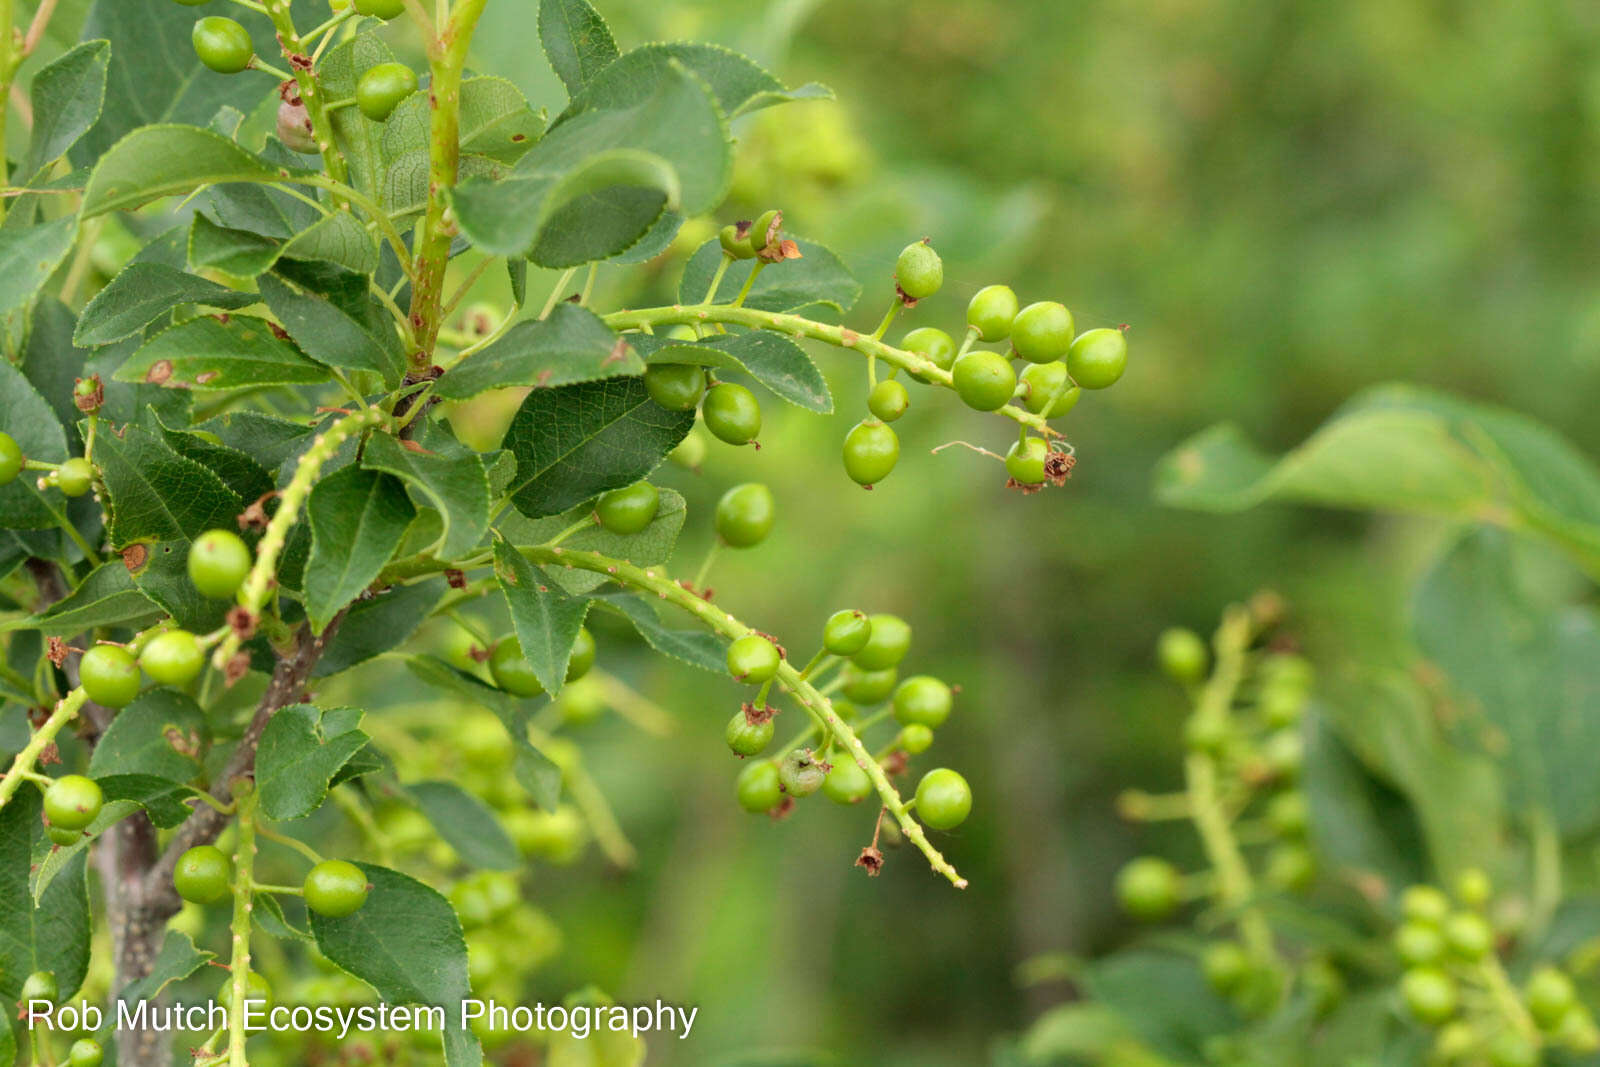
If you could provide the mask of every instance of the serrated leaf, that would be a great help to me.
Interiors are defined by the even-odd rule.
[[[260,298],[255,294],[228,288],[193,274],[157,262],[134,262],[125,267],[85,306],[74,331],[73,342],[81,346],[97,346],[120,340],[133,334],[180,305],[194,304],[232,310],[256,303]]]
[[[45,636],[68,636],[99,627],[114,627],[146,622],[160,613],[158,607],[139,590],[127,568],[119,558],[103,564],[91,571],[69,595],[53,604],[44,613],[27,620],[27,625],[38,628]]]
[[[819,304],[844,312],[849,311],[860,296],[861,285],[830,250],[813,242],[796,239],[802,258],[768,265],[757,278],[745,301],[745,306],[767,311],[788,312]],[[731,302],[747,282],[756,260],[744,260],[733,263],[725,273],[715,293],[707,300],[711,282],[724,254],[720,243],[714,239],[698,248],[686,266],[679,290],[679,301],[686,304]]]
[[[704,630],[678,630],[663,625],[654,607],[638,595],[629,593],[613,593],[594,598],[594,603],[612,610],[626,618],[653,649],[687,664],[718,674],[726,674],[726,641],[718,635]]]
[[[793,340],[771,331],[759,330],[719,336],[693,343],[650,337],[630,337],[649,363],[689,363],[746,372],[785,401],[814,412],[832,413],[833,401],[826,380],[809,356]]]
[[[221,317],[201,316],[170,328],[149,339],[116,373],[116,380],[211,391],[274,385],[316,384],[330,379],[327,369],[303,355],[293,344],[276,336],[267,320],[247,315],[229,315]]]
[[[256,761],[256,776],[261,808],[271,819],[284,820],[304,817],[322,806],[331,781],[352,757],[369,743],[370,739],[359,727],[361,713],[355,709],[341,708],[324,711],[306,703],[281,708],[268,722],[262,734]]]
[[[63,462],[68,455],[66,434],[48,402],[9,360],[0,359],[0,428],[14,439],[26,458],[55,463]],[[25,471],[6,485],[0,485],[0,527],[14,530],[45,529],[65,521],[65,500],[56,490],[42,491],[37,488],[37,475]]]
[[[161,947],[151,965],[149,973],[128,985],[117,994],[117,999],[127,1004],[134,1005],[147,1000],[154,1001],[170,984],[186,979],[215,959],[215,953],[197,949],[188,934],[180,930],[168,929]]]
[[[442,559],[461,558],[481,542],[489,527],[491,505],[488,479],[481,458],[442,431],[423,435],[416,451],[387,434],[375,434],[368,440],[361,463],[369,470],[385,471],[400,478],[420,492],[436,507],[444,523],[444,531],[437,551]]]
[[[185,802],[197,796],[197,790],[178,782],[148,774],[118,774],[97,779],[107,803],[126,800],[138,805],[158,829],[170,829],[185,822],[194,809]]]
[[[384,174],[380,194],[382,206],[395,218],[408,217],[421,212],[426,208],[430,180],[429,152],[424,148],[405,153],[390,163]],[[463,155],[459,161],[458,180],[463,183],[478,181],[497,181],[506,176],[510,168],[499,162],[481,156]]]
[[[184,195],[206,185],[235,182],[270,182],[280,178],[279,171],[226,137],[212,130],[185,125],[152,125],[139,128],[114,145],[95,165],[84,194],[81,215],[86,219],[113,211],[129,210],[166,196]]]
[[[77,231],[77,217],[70,215],[33,226],[11,226],[0,228],[0,315],[4,315],[32,301],[63,261],[72,247]]]
[[[328,366],[377,373],[389,387],[397,384],[404,371],[405,361],[399,338],[388,315],[354,317],[336,304],[313,293],[297,290],[274,275],[266,274],[259,278],[261,296],[302,351],[311,358]]]
[[[680,63],[710,87],[722,111],[730,118],[790,101],[832,99],[833,93],[822,85],[810,84],[791,90],[752,59],[719,45],[699,42],[648,43],[622,56],[622,63],[634,67],[636,78],[673,62]]]
[[[448,370],[437,382],[434,393],[444,399],[467,399],[489,389],[518,385],[549,387],[613,377],[638,375],[644,371],[642,361],[600,318],[586,308],[565,302],[557,304],[547,319],[519,321],[497,341]]]
[[[588,597],[570,596],[506,542],[497,539],[494,547],[496,576],[525,659],[548,694],[556,695],[564,683],[571,652],[589,607]]]
[[[477,76],[464,79],[460,92],[459,138],[462,154],[512,164],[537,142],[545,126],[545,115],[532,109],[520,90],[507,79],[491,76]],[[430,113],[426,93],[420,93],[403,99],[382,126],[382,151],[386,159],[393,160],[419,150],[426,151],[429,141]]]
[[[207,730],[204,712],[191,698],[170,688],[161,687],[148,690],[117,714],[96,745],[89,762],[89,774],[95,778],[123,774],[150,775],[178,782],[191,782],[201,771],[199,755]]]
[[[375,238],[348,212],[336,212],[316,219],[286,236],[274,236],[246,229],[223,226],[199,212],[195,215],[189,235],[188,263],[196,269],[213,267],[239,278],[254,277],[270,269],[282,259],[332,262],[361,273],[370,273],[378,266],[379,256]]]
[[[596,523],[567,535],[562,542],[563,547],[597,552],[643,566],[665,563],[670,557],[686,517],[686,504],[683,497],[672,489],[660,488],[657,513],[651,524],[637,534],[625,535],[613,533]],[[509,514],[498,520],[497,529],[513,544],[541,544],[567,530],[592,513],[592,505],[587,502],[568,512],[540,519],[530,519],[518,513]],[[545,570],[545,575],[569,594],[587,593],[609,580],[606,575],[574,567]]]
[[[124,551],[125,560],[133,563],[131,573],[140,591],[167,612],[178,626],[196,633],[210,632],[223,624],[230,601],[205,597],[193,585],[188,576],[186,560],[192,540],[185,538],[166,541],[141,542],[131,551]]]
[[[272,476],[268,469],[247,454],[224,444],[216,443],[200,433],[171,427],[157,414],[156,421],[165,442],[181,455],[198,463],[212,471],[246,503],[260,500],[274,488]]]
[[[40,793],[29,786],[16,793],[0,811],[0,995],[14,1002],[26,977],[38,969],[54,972],[62,1001],[75,995],[86,974],[90,947],[90,925],[86,873],[86,851],[80,852],[50,884],[36,906],[30,887],[34,843],[43,836]]]
[[[694,412],[670,412],[652,402],[640,378],[623,378],[532,391],[517,410],[502,444],[516,456],[517,470],[508,492],[514,505],[523,514],[534,518],[555,514],[606,491],[631,484],[648,475],[694,426]]]
[[[475,1067],[482,1062],[481,1050],[473,1034],[460,1026],[460,1012],[450,1010],[470,996],[466,948],[460,923],[447,900],[431,888],[398,872],[371,864],[359,863],[371,887],[365,906],[347,917],[331,918],[313,913],[310,922],[320,951],[338,966],[372,986],[386,1003],[445,1006],[444,1056],[447,1067]]]
[[[345,107],[329,111],[335,141],[348,164],[351,185],[371,193],[379,188],[383,164],[380,147],[383,125],[368,118],[356,107]],[[363,32],[332,47],[317,66],[318,83],[330,101],[354,98],[360,74],[378,65],[394,61],[395,57],[388,45],[373,32]]]
[[[195,430],[216,435],[227,447],[247,455],[268,471],[278,470],[287,460],[302,453],[316,429],[308,424],[258,412],[239,411],[221,414],[196,425]]]
[[[111,54],[110,42],[104,40],[88,40],[66,52],[39,70],[33,79],[29,93],[33,111],[33,123],[27,156],[20,173],[25,178],[35,175],[65,154],[99,119],[104,99]]]
[[[514,871],[522,865],[515,845],[492,811],[478,799],[449,781],[423,781],[406,786],[407,790],[442,838],[471,867]]]
[[[620,56],[617,45],[603,17],[585,0],[541,0],[538,15],[538,32],[546,58],[571,95],[576,95],[602,70]]]
[[[257,926],[269,936],[283,940],[310,942],[314,939],[308,930],[302,930],[291,923],[286,916],[276,896],[271,893],[257,893],[253,900],[252,916]]]
[[[358,665],[395,648],[407,640],[430,615],[446,591],[445,581],[439,577],[387,590],[353,604],[314,670],[313,677],[330,676]]]
[[[118,548],[143,540],[190,540],[209,529],[232,525],[243,506],[240,498],[207,468],[176,453],[165,441],[139,426],[126,426],[121,434],[102,433],[94,453],[107,491],[108,533],[112,544]]]
[[[320,633],[336,613],[364,590],[375,579],[399,545],[416,511],[398,478],[350,465],[320,480],[308,496],[307,514],[312,540],[303,583],[306,612],[314,631]]]

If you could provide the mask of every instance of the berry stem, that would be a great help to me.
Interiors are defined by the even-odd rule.
[[[296,64],[292,57],[305,54],[304,44],[294,25],[290,0],[267,0],[259,8],[273,23],[284,55],[293,69],[292,75],[255,59],[259,66],[283,80],[295,82],[312,127],[313,138],[321,155],[328,177],[341,184],[348,181],[348,166],[335,141],[332,127],[323,102],[321,88],[312,69]]]
[[[250,966],[250,939],[253,904],[252,894],[254,861],[257,850],[255,808],[257,799],[254,789],[244,785],[244,779],[234,787],[237,807],[237,843],[235,851],[235,875],[231,924],[231,981],[227,1019],[229,1034],[228,1054],[230,1067],[249,1067],[246,1052],[245,1007]]]
[[[766,260],[757,259],[754,263],[750,273],[741,289],[732,303],[732,307],[741,308],[752,289],[754,284],[766,265]]]
[[[290,848],[299,853],[315,865],[322,862],[323,858],[317,851],[307,844],[293,837],[273,831],[258,821],[256,831],[261,837]]]
[[[560,275],[552,289],[539,316],[540,320],[547,319],[561,299],[561,295],[577,273],[578,268],[574,267],[566,270]],[[462,353],[464,358],[467,353]]]

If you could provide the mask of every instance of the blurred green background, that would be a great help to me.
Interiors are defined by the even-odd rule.
[[[830,244],[868,286],[853,321],[869,328],[886,305],[895,251],[927,234],[946,256],[946,289],[904,321],[958,330],[969,295],[993,281],[1012,284],[1023,300],[1062,299],[1085,326],[1131,324],[1132,368],[1118,388],[1087,398],[1064,424],[1081,462],[1066,489],[1028,498],[1004,491],[998,465],[964,450],[928,451],[954,438],[1004,450],[995,422],[920,389],[902,426],[902,466],[872,494],[855,491],[833,458],[865,391],[858,361],[818,351],[845,414],[821,421],[771,404],[761,452],[714,448],[702,474],[668,476],[692,501],[681,559],[698,561],[716,494],[748,477],[772,483],[784,514],[779,533],[755,551],[725,554],[713,580],[728,608],[804,647],[835,607],[899,611],[916,627],[910,668],[936,671],[964,688],[957,713],[926,760],[962,769],[978,794],[974,819],[939,843],[973,882],[958,894],[902,852],[871,882],[849,865],[872,831],[870,814],[814,804],[778,825],[737,811],[718,732],[740,697],[733,687],[642,654],[622,634],[601,633],[603,659],[679,716],[675,738],[649,741],[610,718],[582,739],[644,860],[626,879],[598,875],[599,860],[536,878],[531,892],[564,929],[566,948],[530,991],[550,996],[594,980],[624,1001],[659,996],[702,1006],[692,1042],[651,1050],[658,1064],[785,1064],[784,1050],[831,1050],[839,1064],[971,1065],[1069,988],[1017,985],[1015,966],[1040,952],[1099,952],[1129,935],[1109,904],[1112,873],[1135,851],[1191,847],[1120,823],[1112,807],[1120,789],[1176,784],[1180,698],[1148,666],[1154,636],[1173,622],[1206,629],[1223,604],[1269,586],[1290,598],[1305,645],[1331,671],[1398,658],[1406,588],[1436,530],[1427,523],[1278,508],[1222,519],[1159,509],[1148,496],[1154,461],[1195,430],[1231,418],[1273,449],[1297,443],[1353,391],[1390,379],[1430,383],[1531,413],[1599,452],[1600,302],[1594,289],[1600,14],[1587,4],[1272,0],[1055,2],[835,0],[610,0],[602,5],[622,45],[692,36],[747,50],[791,82],[827,82],[840,101],[786,107],[746,121],[732,219],[781,205],[791,230]],[[556,111],[563,95],[532,43],[531,2],[491,4],[480,58]],[[601,275],[602,300],[638,305],[671,295],[677,261]]]

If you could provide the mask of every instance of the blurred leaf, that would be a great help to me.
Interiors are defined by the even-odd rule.
[[[521,866],[521,859],[515,845],[492,811],[479,800],[453,783],[444,781],[425,781],[409,784],[406,789],[443,839],[469,865],[476,868],[515,870]]]
[[[1131,1039],[1131,1033],[1126,1023],[1106,1005],[1086,1002],[1060,1004],[1048,1010],[1031,1025],[1022,1044],[1022,1054],[1025,1062],[1045,1064],[1057,1062],[1064,1057],[1083,1057],[1098,1060],[1114,1047]]]
[[[1084,975],[1084,988],[1097,1001],[1107,1006],[1142,1040],[1154,1050],[1182,1064],[1206,1062],[1205,1046],[1209,1038],[1233,1029],[1238,1023],[1234,1014],[1207,986],[1194,959],[1165,951],[1150,949],[1127,949],[1093,964]]]
[[[311,531],[311,547],[304,578],[303,599],[314,631],[320,633],[338,611],[366,589],[392,557],[417,511],[397,478],[351,465],[323,478],[313,487],[307,502],[307,518]]]
[[[793,340],[771,331],[758,330],[718,336],[692,343],[644,336],[629,338],[650,363],[689,363],[748,373],[782,399],[807,410],[825,414],[833,412],[833,400],[826,380],[809,356]]]
[[[628,1031],[616,1031],[597,1026],[581,1039],[570,1029],[555,1031],[551,1037],[548,1067],[640,1067],[644,1062],[647,1049],[644,1040]],[[615,1002],[597,989],[590,988],[568,996],[563,1003],[569,1009],[584,1005],[594,1010],[596,1015]]]
[[[32,108],[33,123],[27,156],[19,174],[24,180],[31,177],[65,154],[99,119],[104,101],[111,54],[111,44],[105,40],[89,40],[71,49],[42,68],[34,76],[29,92]]]
[[[496,540],[494,548],[496,577],[507,606],[524,657],[547,693],[555,697],[564,683],[572,649],[589,608],[589,598],[569,595],[549,581],[545,574],[503,540]]]
[[[830,250],[810,241],[796,240],[803,258],[767,265],[757,278],[745,302],[745,306],[771,312],[788,312],[819,304],[844,312],[851,309],[861,294],[861,285]],[[758,260],[735,261],[724,274],[715,293],[711,295],[710,284],[724,255],[719,240],[712,239],[696,250],[686,267],[679,288],[679,302],[685,304],[708,303],[730,303],[742,289]]]
[[[77,216],[68,215],[51,221],[31,226],[11,226],[0,228],[0,315],[6,314],[32,301],[66,257],[72,246],[77,233]]]
[[[142,382],[201,391],[239,389],[257,386],[315,384],[330,379],[327,369],[310,360],[288,341],[278,337],[265,319],[243,315],[201,316],[164,330],[147,340],[115,374],[119,382]]]
[[[1335,870],[1376,874],[1392,889],[1426,881],[1431,875],[1424,862],[1427,854],[1421,831],[1404,795],[1372,775],[1319,715],[1310,718],[1302,787],[1310,808],[1310,829],[1317,852]]]
[[[637,77],[647,71],[663,69],[672,62],[680,63],[709,86],[724,114],[731,118],[789,101],[832,99],[833,93],[823,86],[812,84],[791,90],[752,59],[719,45],[699,42],[648,43],[627,53],[620,62],[635,69]],[[576,98],[569,110],[582,107],[589,93]]]
[[[359,728],[361,712],[348,708],[322,710],[310,704],[297,704],[280,709],[268,721],[260,739],[256,763],[256,777],[261,809],[268,817],[278,821],[304,817],[321,807],[331,781],[352,757],[369,743],[369,736]]]
[[[552,387],[599,379],[642,374],[643,364],[634,351],[590,310],[566,302],[557,304],[547,319],[521,321],[509,329],[500,339],[446,371],[435,387],[435,395],[445,399],[463,400],[493,388],[517,385]]]
[[[190,540],[208,529],[232,526],[243,505],[240,498],[206,467],[180,455],[155,434],[136,426],[126,426],[121,433],[101,433],[94,455],[107,491],[108,534],[113,545],[120,548],[141,540]]]
[[[198,304],[227,309],[241,308],[259,301],[258,295],[225,287],[193,274],[160,263],[136,262],[128,265],[89,301],[79,319],[73,335],[73,343],[83,346],[96,346],[120,340],[135,333],[180,305]]]
[[[605,19],[585,0],[541,0],[538,15],[538,32],[544,52],[550,64],[567,88],[570,95],[575,95],[603,69],[618,57],[619,52]]]

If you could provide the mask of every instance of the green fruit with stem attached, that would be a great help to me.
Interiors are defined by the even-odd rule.
[[[855,655],[865,647],[871,635],[872,625],[870,618],[860,610],[846,609],[833,613],[825,623],[823,645],[828,654],[846,657]]]
[[[192,544],[187,555],[187,572],[193,586],[205,596],[215,599],[228,599],[234,596],[250,571],[253,561],[252,552],[237,535],[227,530],[214,529],[201,534]]]
[[[234,75],[247,69],[254,54],[253,43],[246,28],[235,20],[222,16],[209,16],[196,21],[192,31],[192,43],[196,53],[204,65],[216,72]]]
[[[82,496],[92,487],[94,468],[87,460],[81,457],[72,457],[63,462],[56,472],[56,484],[63,495],[74,498]]]
[[[25,458],[20,447],[13,437],[7,433],[0,431],[0,485],[8,484],[17,478],[24,465]]]
[[[1437,927],[1427,923],[1413,920],[1400,924],[1393,936],[1393,945],[1402,962],[1408,966],[1417,966],[1438,963],[1444,956],[1447,948],[1444,936]]]
[[[780,783],[784,791],[797,799],[812,795],[820,789],[828,772],[824,764],[819,761],[811,749],[796,749],[785,754],[778,767]]]
[[[831,799],[840,804],[852,804],[860,802],[872,793],[872,783],[868,773],[855,763],[853,759],[845,758],[836,763],[824,779],[822,790]]]
[[[1524,999],[1530,1014],[1539,1028],[1548,1030],[1556,1027],[1577,1001],[1576,989],[1571,979],[1563,972],[1555,967],[1543,966],[1534,971],[1528,980],[1524,990]]]
[[[419,82],[416,72],[402,62],[384,62],[369,68],[358,80],[355,93],[358,108],[367,118],[380,122],[386,120],[401,100],[417,90]]]
[[[1209,652],[1204,641],[1194,631],[1174,626],[1162,632],[1157,642],[1157,661],[1163,673],[1173,680],[1186,685],[1196,684],[1204,679],[1209,665]]]
[[[912,639],[912,628],[900,617],[886,613],[878,613],[869,617],[871,629],[867,642],[852,658],[852,662],[858,667],[868,670],[881,670],[898,665],[908,653]]]
[[[387,20],[399,16],[404,10],[404,0],[354,0],[356,11],[360,14]]]
[[[1085,389],[1104,389],[1114,384],[1123,376],[1127,361],[1127,345],[1125,336],[1121,330],[1110,328],[1101,328],[1086,332],[1073,341],[1066,360],[1069,372],[1076,383]]]
[[[1147,856],[1136,858],[1125,865],[1117,875],[1115,889],[1117,900],[1125,912],[1134,918],[1143,921],[1158,921],[1169,916],[1177,909],[1181,896],[1181,876],[1174,866],[1162,858]]]
[[[340,918],[353,914],[365,904],[370,889],[365,873],[354,864],[344,860],[326,860],[316,865],[307,873],[303,886],[306,905],[312,911],[328,918]]]
[[[905,725],[918,724],[931,728],[938,728],[947,720],[953,707],[953,693],[950,687],[940,679],[929,675],[918,675],[905,679],[893,693],[893,715],[896,720]]]
[[[46,833],[55,845],[66,847],[77,844],[83,838],[84,834],[83,830],[63,828],[55,826],[49,826]]]
[[[1017,385],[1016,373],[1010,361],[998,353],[984,350],[968,352],[955,361],[951,372],[954,390],[968,406],[980,411],[994,411],[1004,406],[1012,397]]]
[[[967,311],[968,325],[977,329],[980,340],[991,343],[1005,339],[1010,335],[1013,323],[1019,311],[1019,302],[1013,290],[1004,285],[992,285],[980,290],[969,303]]]
[[[499,688],[514,695],[527,698],[537,696],[544,692],[544,687],[523,655],[519,640],[513,635],[508,635],[498,642],[489,659],[490,674]]]
[[[715,528],[722,541],[731,547],[740,548],[752,547],[762,542],[769,535],[775,520],[775,501],[769,488],[762,483],[745,483],[729,489],[718,501],[715,511]]]
[[[1082,389],[1071,383],[1066,364],[1060,361],[1030,364],[1022,369],[1019,379],[1024,388],[1022,400],[1027,410],[1050,419],[1062,417],[1073,409],[1081,397]],[[1058,398],[1051,404],[1052,397]]]
[[[739,226],[732,223],[723,227],[719,233],[719,242],[725,253],[735,259],[744,260],[753,258],[756,254],[753,242],[754,228],[741,235]]]
[[[886,379],[877,383],[871,390],[868,397],[868,408],[872,415],[884,422],[893,422],[903,416],[909,406],[909,394],[904,385],[896,379]]]
[[[778,769],[769,759],[748,765],[742,770],[736,782],[736,793],[738,802],[743,809],[754,814],[766,813],[778,806],[782,799],[782,791]]]
[[[648,482],[641,481],[632,485],[602,494],[596,502],[595,512],[602,527],[613,534],[630,535],[638,533],[645,529],[654,521],[659,509],[659,491]]]
[[[947,372],[953,364],[958,350],[957,344],[947,332],[932,327],[921,327],[908,332],[901,340],[900,347],[904,350],[920,355]],[[911,375],[915,380],[926,384],[933,380],[912,370]]]
[[[706,391],[706,375],[703,366],[689,364],[651,363],[646,368],[643,378],[648,395],[661,407],[675,411],[688,411],[697,407]]]
[[[942,286],[944,273],[941,257],[925,240],[906,246],[897,259],[895,275],[899,289],[908,297],[918,300],[933,296]]]
[[[108,644],[97,644],[82,655],[79,668],[80,682],[90,700],[105,707],[120,708],[132,702],[138,695],[141,682],[138,663],[130,652],[120,646]]]
[[[1023,359],[1034,364],[1046,364],[1058,360],[1068,352],[1074,339],[1074,326],[1072,313],[1063,305],[1056,302],[1039,302],[1022,309],[1012,323],[1011,338],[1014,351]]]
[[[757,722],[752,722],[744,710],[739,710],[729,721],[725,729],[725,740],[731,750],[738,756],[749,757],[758,755],[770,745],[775,732],[775,721],[770,715]]]
[[[194,634],[184,630],[169,630],[155,636],[146,645],[139,656],[139,664],[150,677],[159,684],[178,686],[186,685],[199,675],[204,666],[204,652]]]
[[[858,484],[869,487],[880,482],[892,472],[898,461],[900,449],[898,438],[892,428],[874,418],[859,423],[848,432],[843,444],[843,462],[849,477]]]
[[[54,1004],[59,999],[59,989],[57,981],[53,973],[48,971],[35,971],[27,976],[18,995],[18,1005],[25,1005],[32,1001],[46,1001]]]
[[[702,404],[702,414],[707,428],[714,436],[728,444],[743,445],[753,441],[759,434],[762,423],[762,413],[756,397],[749,389],[736,383],[721,382],[709,389]]]
[[[1024,437],[1013,443],[1005,458],[1005,465],[1009,478],[1022,486],[1034,486],[1043,484],[1046,479],[1046,467],[1051,451],[1047,442],[1042,438]]]
[[[770,209],[757,218],[752,226],[749,238],[752,249],[757,252],[766,250],[769,245],[777,242],[781,236],[781,230],[774,234],[774,223],[778,223],[781,213],[778,209]]]
[[[1409,968],[1402,976],[1400,986],[1402,997],[1409,1012],[1420,1021],[1429,1025],[1440,1025],[1455,1015],[1460,1000],[1454,980],[1442,970],[1429,966]]]
[[[596,641],[586,627],[580,627],[570,654],[564,681],[569,682],[575,681],[587,675],[594,665],[597,653]]]
[[[865,670],[852,663],[847,665],[841,673],[841,691],[847,699],[861,706],[869,706],[879,704],[890,697],[898,680],[898,669],[893,667],[876,670]]]
[[[923,824],[934,830],[950,830],[962,824],[970,813],[972,805],[971,789],[964,777],[957,772],[946,767],[928,771],[920,781],[915,792],[916,816]]]
[[[65,830],[81,830],[90,825],[99,814],[103,804],[102,790],[95,781],[85,776],[72,774],[56,779],[46,788],[43,799],[43,812],[50,825]]]
[[[916,755],[926,751],[931,747],[935,736],[932,728],[923,724],[913,723],[903,727],[897,739],[898,746],[909,754]]]
[[[750,684],[765,683],[774,677],[781,661],[781,656],[776,646],[767,638],[759,634],[750,633],[735,639],[728,647],[726,654],[727,669],[735,680]]]
[[[219,900],[230,893],[231,864],[227,856],[219,849],[211,845],[191,847],[180,856],[174,869],[173,879],[174,887],[181,898],[194,903],[209,904]]]
[[[101,1045],[92,1038],[81,1038],[73,1043],[69,1051],[67,1063],[69,1067],[100,1067],[103,1061],[103,1050]]]

